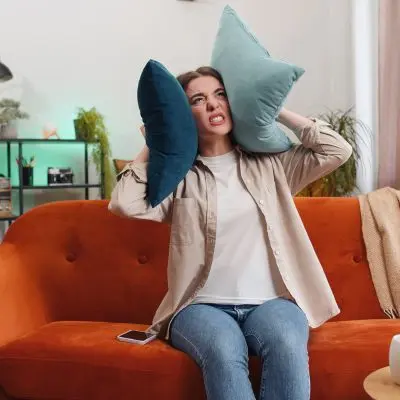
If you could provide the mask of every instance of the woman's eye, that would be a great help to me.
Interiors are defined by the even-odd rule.
[[[202,97],[198,97],[192,100],[192,102],[193,105],[198,105],[203,103],[204,102],[204,98]]]
[[[221,97],[222,97],[226,98],[227,96],[226,97],[226,92],[224,91],[220,91],[222,92],[218,92],[218,96]]]

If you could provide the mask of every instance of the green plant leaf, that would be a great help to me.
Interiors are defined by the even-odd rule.
[[[21,119],[25,119],[29,118],[29,114],[20,110],[20,102],[16,101],[12,99],[5,98],[0,101],[0,125],[6,125],[15,120]]]
[[[364,162],[361,158],[360,143],[368,145],[365,136],[369,139],[370,144],[372,140],[372,134],[370,129],[361,121],[353,115],[353,108],[350,108],[344,111],[340,110],[328,110],[324,113],[320,114],[318,118],[328,123],[334,131],[340,135],[351,145],[353,152],[350,158],[346,163],[324,178],[311,184],[300,193],[299,196],[313,196],[314,192],[318,196],[322,194],[326,196],[336,197],[347,196],[354,192],[355,189],[359,189],[357,186],[357,167],[365,168]],[[366,135],[361,135],[363,131]]]
[[[89,143],[98,143],[92,150],[92,159],[95,164],[97,173],[101,174],[101,164],[103,160],[103,165],[105,192],[105,197],[109,200],[114,184],[114,176],[111,164],[111,150],[109,142],[109,134],[106,128],[103,115],[99,113],[95,107],[87,110],[83,108],[79,108],[74,122],[77,138],[85,141]]]

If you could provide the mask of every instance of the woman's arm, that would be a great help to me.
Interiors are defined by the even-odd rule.
[[[147,163],[149,159],[149,149],[147,145],[145,145],[141,151],[134,160],[135,162],[140,163]]]
[[[278,117],[278,121],[294,132],[301,129],[311,122],[311,120],[310,119],[283,108],[280,113]]]
[[[326,122],[315,119],[309,119],[283,108],[277,120],[293,131],[301,142],[301,144],[293,146],[289,151],[277,154],[278,157],[284,169],[292,194],[296,194],[309,184],[324,176],[328,175],[346,162],[350,157],[352,153],[352,147],[338,133],[334,132]]]
[[[160,204],[153,209],[147,199],[147,168],[149,157],[149,149],[146,144],[141,151],[132,162],[127,165],[117,176],[117,183],[112,193],[111,199],[109,204],[108,209],[115,214],[123,217],[144,219],[148,219],[160,222],[168,222],[170,213],[170,209],[172,202],[172,195],[167,198]]]
[[[134,160],[135,162],[140,163],[144,163],[148,162],[149,158],[149,149],[146,143],[141,151]],[[144,138],[146,137],[146,133],[144,125],[143,125],[139,128]]]

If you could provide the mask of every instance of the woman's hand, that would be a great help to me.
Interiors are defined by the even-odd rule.
[[[290,129],[294,131],[304,128],[306,125],[310,124],[311,120],[298,114],[288,110],[284,108],[282,108],[278,116],[278,121]]]
[[[143,163],[148,162],[149,158],[149,149],[146,143],[143,148],[139,154],[137,156],[134,161],[136,162]],[[146,133],[144,125],[141,125],[139,129],[144,138],[146,138]]]
[[[287,112],[286,108],[284,108],[282,107],[280,111],[278,116],[278,120],[282,117],[284,117],[286,112]]]

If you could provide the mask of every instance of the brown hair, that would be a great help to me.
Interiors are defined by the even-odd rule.
[[[178,75],[177,78],[183,89],[185,91],[190,82],[195,79],[201,77],[206,76],[210,76],[215,78],[216,79],[224,86],[223,78],[222,77],[220,73],[215,69],[211,67],[207,66],[203,66],[193,71],[191,71]]]

